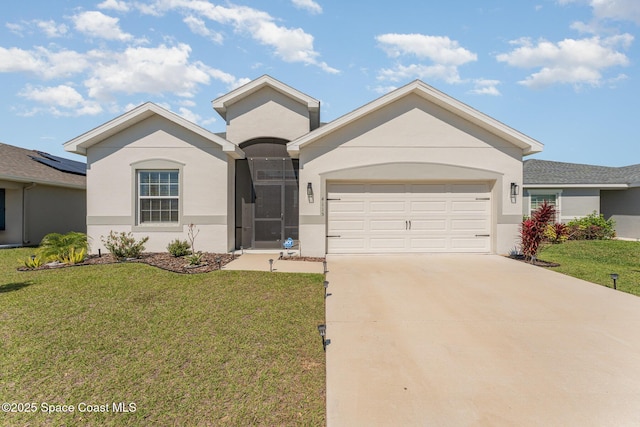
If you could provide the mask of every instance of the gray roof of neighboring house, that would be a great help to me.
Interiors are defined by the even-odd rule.
[[[578,185],[582,184],[589,185],[634,184],[640,183],[640,164],[622,167],[611,167],[580,164],[531,159],[524,162],[524,185],[543,184],[555,184],[559,185],[566,184]]]
[[[46,153],[35,151],[0,143],[0,180],[23,182],[34,182],[42,184],[79,188],[86,188],[86,164],[50,155]]]

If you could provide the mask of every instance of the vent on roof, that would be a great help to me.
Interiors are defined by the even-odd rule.
[[[86,164],[76,161],[56,156],[51,155],[47,153],[36,151],[41,157],[29,156],[34,160],[38,162],[53,168],[60,171],[70,173],[81,175],[86,175]]]

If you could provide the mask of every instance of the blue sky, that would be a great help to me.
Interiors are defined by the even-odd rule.
[[[638,97],[640,93],[639,43],[640,11],[636,0],[471,0],[378,2],[325,0],[238,0],[230,3],[207,0],[31,0],[1,5],[0,50],[0,142],[76,158],[62,149],[62,144],[144,102],[153,101],[214,132],[224,131],[224,122],[211,107],[211,100],[265,73],[321,101],[321,121],[330,121],[417,78],[545,144],[545,151],[533,158],[614,166],[640,163]]]

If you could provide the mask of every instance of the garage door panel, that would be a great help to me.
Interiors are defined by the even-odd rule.
[[[467,183],[463,184],[450,184],[450,192],[458,194],[458,195],[465,194],[473,195],[474,196],[480,193],[487,193],[487,197],[488,195],[489,189],[487,184],[483,183]]]
[[[373,232],[406,231],[406,222],[401,220],[380,220],[371,219],[369,222],[369,230]]]
[[[445,218],[435,219],[420,219],[411,221],[411,231],[421,231],[425,230],[434,231],[443,231],[443,232],[447,230],[447,219]]]
[[[409,202],[410,208],[410,213],[414,214],[427,213],[431,214],[434,213],[445,213],[447,210],[447,204],[446,200],[417,200]]]
[[[432,251],[437,250],[441,251],[445,251],[447,246],[447,239],[443,237],[439,238],[428,238],[425,237],[421,238],[410,238],[410,249],[424,251],[428,250]]]
[[[328,228],[331,233],[344,231],[365,232],[365,220],[339,220],[337,221],[332,221]]]
[[[331,253],[356,253],[365,252],[366,247],[365,244],[366,239],[361,237],[342,237],[340,238],[329,238],[329,246],[331,249]]]
[[[462,238],[452,237],[451,240],[451,248],[455,251],[460,251],[467,250],[471,251],[476,250],[489,251],[489,237]]]
[[[365,201],[339,201],[339,203],[329,203],[329,213],[354,213],[363,215],[365,212]]]
[[[489,220],[480,218],[482,219],[451,219],[450,228],[453,231],[469,231],[481,233],[486,233],[489,229]]]
[[[459,201],[453,200],[451,203],[451,213],[471,213],[486,214],[488,208],[488,204],[484,201]]]
[[[407,192],[413,194],[430,194],[428,195],[447,193],[447,186],[444,184],[407,184],[408,189]]]
[[[403,213],[406,209],[404,200],[398,200],[396,201],[371,201],[369,204],[369,212],[374,214],[378,213],[382,214],[387,213]]]
[[[404,250],[406,246],[405,238],[396,238],[386,237],[382,238],[372,237],[369,240],[370,247],[373,249],[394,250]]]
[[[367,188],[367,192],[372,193],[384,194],[388,195],[395,194],[400,194],[405,193],[406,189],[406,184],[369,184],[369,187]]]

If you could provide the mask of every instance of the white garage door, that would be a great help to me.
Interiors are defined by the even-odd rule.
[[[490,252],[491,211],[490,188],[489,183],[448,183],[444,184],[404,183],[329,183],[328,188],[327,206],[328,218],[328,253],[381,253],[404,252]]]

